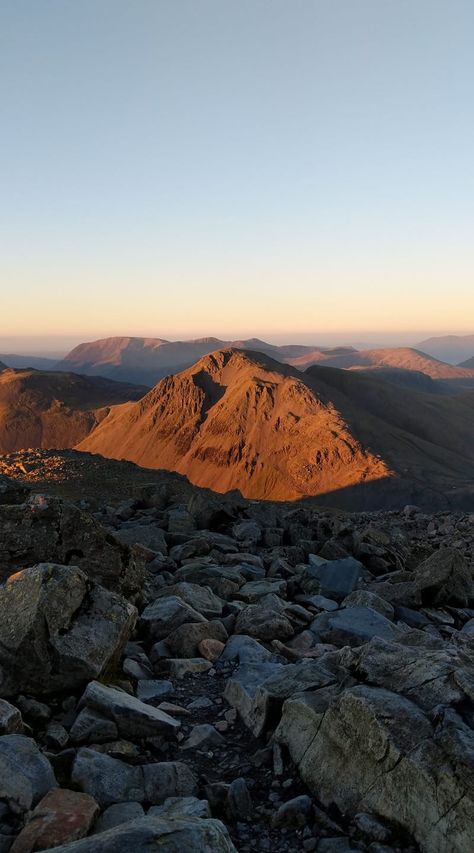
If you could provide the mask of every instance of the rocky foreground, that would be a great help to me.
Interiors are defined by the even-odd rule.
[[[178,479],[140,486],[138,495],[105,505],[68,503],[59,497],[32,496],[23,484],[0,476],[0,808],[0,853],[48,850],[95,853],[160,850],[164,853],[292,851],[390,853],[468,853],[474,847],[474,517],[464,514],[425,515],[412,506],[399,513],[352,514],[248,502],[195,489],[183,490]]]

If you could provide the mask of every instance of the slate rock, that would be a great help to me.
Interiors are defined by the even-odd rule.
[[[180,723],[164,712],[142,702],[137,698],[115,688],[106,686],[97,682],[90,682],[87,687],[81,699],[81,705],[98,712],[114,722],[121,737],[129,738],[154,736],[158,733],[172,733],[179,728]]]
[[[0,801],[4,800],[10,804],[10,808],[20,812],[28,811],[38,803],[40,799],[52,789],[58,787],[53,770],[49,761],[40,751],[34,740],[19,734],[9,734],[0,737]]]

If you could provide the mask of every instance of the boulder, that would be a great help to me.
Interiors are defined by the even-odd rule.
[[[159,849],[161,853],[233,853],[237,853],[226,828],[221,822],[215,819],[203,819],[191,817],[181,817],[147,816],[117,826],[104,832],[71,844],[61,845],[54,849],[54,853],[128,853],[132,850],[136,853],[149,853],[150,850]]]
[[[159,733],[172,733],[180,727],[180,723],[164,712],[141,701],[135,697],[118,689],[95,682],[89,683],[81,699],[80,706],[93,710],[114,722],[121,737],[140,738],[153,736]]]
[[[47,758],[41,752],[33,739],[17,734],[11,734],[0,737],[0,801],[5,800],[13,811],[27,812],[33,807],[52,789],[57,787],[57,782],[51,765]]]
[[[23,733],[23,722],[20,710],[5,700],[0,699],[0,735],[16,733]]]
[[[80,839],[87,835],[93,823],[99,812],[99,807],[96,801],[88,794],[57,788],[46,794],[31,814],[27,823],[13,844],[10,853],[33,853],[38,850],[43,850]]]
[[[121,544],[94,518],[74,505],[57,498],[36,495],[20,505],[9,506],[0,504],[0,582],[4,581],[9,575],[25,566],[48,561],[60,564],[72,564],[80,567],[90,578],[104,586],[129,597],[137,595],[142,590],[144,573],[144,561],[138,552]]]
[[[16,505],[24,503],[27,500],[30,493],[30,489],[17,480],[14,480],[4,475],[0,475],[0,505]]]
[[[287,617],[281,612],[263,607],[260,605],[249,605],[242,610],[239,614],[236,621],[235,630],[236,634],[245,634],[252,637],[266,641],[270,641],[274,639],[286,639],[293,636],[295,632],[291,623]]]
[[[345,557],[341,559],[331,560],[323,562],[318,565],[314,565],[314,560],[311,566],[307,571],[319,581],[319,590],[320,594],[326,597],[340,601],[350,593],[355,590],[362,575],[364,568],[360,562],[352,557]]]
[[[129,546],[140,545],[152,551],[166,556],[168,552],[164,531],[156,525],[149,524],[145,525],[135,525],[128,527],[123,527],[114,531],[113,535],[121,544]]]
[[[198,612],[207,619],[211,620],[220,617],[223,609],[223,602],[210,588],[193,583],[182,581],[172,586],[168,586],[159,591],[155,598],[160,598],[172,596],[177,596],[188,605]]]
[[[165,639],[170,633],[183,624],[187,623],[206,622],[205,618],[200,613],[178,596],[173,595],[157,599],[146,607],[141,615],[141,623],[145,631],[150,639],[157,640]]]
[[[90,581],[86,574],[78,567],[49,564],[41,564],[19,573],[0,589],[0,609],[2,616],[0,623],[0,696],[8,697],[22,691],[35,695],[76,687],[88,680],[103,675],[117,659],[127,641],[136,618],[136,609],[122,597]]]
[[[227,632],[221,622],[217,621],[210,622],[187,623],[180,626],[170,633],[166,638],[165,642],[170,651],[171,655],[176,658],[196,657],[199,653],[199,645],[202,640],[210,639],[219,641],[224,644],[228,637]]]
[[[340,646],[345,645],[358,646],[374,637],[381,637],[389,640],[396,639],[400,634],[400,629],[380,613],[368,607],[362,606],[356,606],[333,612],[322,613],[315,618],[311,624],[311,630],[320,641]]]

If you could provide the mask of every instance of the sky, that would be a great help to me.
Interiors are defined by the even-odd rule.
[[[229,338],[256,335],[272,340],[415,341],[430,333],[474,332],[474,110],[474,3],[465,0],[118,0],[0,0],[0,342],[39,342],[56,351],[68,342],[119,334],[183,338],[206,334]]]

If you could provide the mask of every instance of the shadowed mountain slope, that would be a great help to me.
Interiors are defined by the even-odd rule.
[[[94,378],[59,372],[5,369],[0,374],[0,454],[28,447],[51,448],[71,447],[87,435],[108,413],[110,406],[129,400],[138,400],[146,389],[99,378]]]
[[[473,356],[460,364],[459,367],[462,367],[470,369],[474,369],[474,356]]]
[[[467,335],[449,335],[429,338],[420,343],[417,348],[441,360],[454,364],[458,364],[474,356],[474,333]]]
[[[414,482],[420,490],[444,491],[453,487],[468,488],[474,477],[474,393],[445,397],[415,392],[362,373],[315,366],[303,374],[264,355],[233,350],[215,352],[182,373],[164,379],[139,402],[116,407],[77,448],[115,458],[125,458],[147,467],[160,467],[186,474],[193,483],[220,491],[239,488],[246,497],[288,499],[328,493],[383,479],[397,479],[396,489],[411,496]]]

